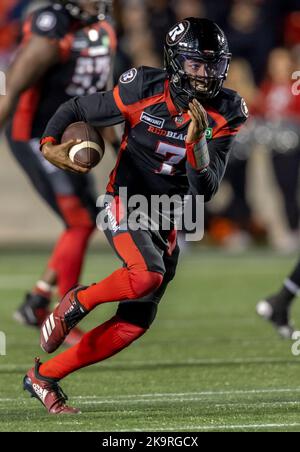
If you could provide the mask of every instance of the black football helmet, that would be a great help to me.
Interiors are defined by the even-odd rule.
[[[225,34],[219,26],[211,20],[196,18],[188,18],[172,27],[167,35],[164,52],[165,54],[165,67],[169,75],[172,93],[175,97],[175,101],[182,107],[187,108],[189,102],[194,98],[203,101],[215,97],[220,91],[227,76],[230,62],[232,54],[229,51],[228,42]]]
[[[85,11],[80,4],[80,0],[53,0],[53,2],[64,6],[69,12],[75,18],[84,22],[88,22],[96,20],[104,20],[107,16],[111,16],[112,12],[113,0],[88,0],[89,3],[95,4],[97,12],[96,15],[91,15]]]

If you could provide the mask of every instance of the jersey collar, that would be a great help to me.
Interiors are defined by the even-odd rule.
[[[191,120],[191,119],[187,112],[183,113],[174,103],[171,95],[169,83],[169,82],[168,78],[165,83],[165,88],[166,104],[170,114],[172,118],[175,122],[177,127],[179,128],[185,125],[187,125],[185,124]]]

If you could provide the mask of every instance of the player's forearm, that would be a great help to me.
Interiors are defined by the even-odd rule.
[[[201,172],[196,171],[188,162],[187,164],[187,173],[190,187],[193,195],[199,195],[204,196],[205,202],[209,202],[214,196],[217,192],[219,188],[220,181],[216,173],[210,168],[205,169]]]
[[[57,42],[52,40],[33,36],[27,44],[21,47],[16,56],[7,73],[7,91],[13,100],[17,100],[22,93],[38,83],[46,72],[59,61],[59,52]]]
[[[67,127],[71,124],[80,121],[84,120],[81,115],[80,111],[76,105],[75,98],[61,105],[61,106],[50,120],[47,125],[42,138],[41,143],[43,144],[48,141],[59,143],[64,132]]]
[[[191,190],[194,195],[203,195],[206,203],[214,197],[218,190],[224,175],[228,161],[231,144],[231,140],[226,139],[222,139],[208,144],[204,140],[194,148],[187,146],[187,152],[188,156],[187,163],[187,174]]]
[[[97,127],[106,127],[115,125],[125,121],[114,100],[112,92],[110,92],[98,93],[92,95],[75,98],[61,106],[49,122],[43,136],[43,143],[46,138],[51,137],[55,139],[55,141],[59,142],[66,128],[74,122],[83,121]]]
[[[210,162],[210,156],[205,135],[204,135],[196,140],[198,141],[191,142],[187,141],[186,145],[187,155],[187,174],[192,193],[196,195],[203,195],[206,201],[210,200],[214,194],[217,188],[217,181],[214,172],[209,168]]]
[[[13,98],[11,98],[7,93],[6,95],[0,98],[0,130],[3,128],[7,120],[11,114],[13,110],[14,106],[15,103]]]
[[[17,59],[11,66],[8,70],[6,75],[7,85],[6,87],[7,93],[13,101],[17,100],[23,92],[30,88],[36,81],[36,75],[38,70],[33,63],[28,61],[25,70],[25,65],[24,61],[20,62]]]

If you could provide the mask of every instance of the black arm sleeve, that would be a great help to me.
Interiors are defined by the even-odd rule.
[[[201,172],[196,171],[187,161],[187,174],[191,191],[193,195],[203,195],[206,202],[210,201],[217,192],[225,173],[229,158],[231,147],[234,140],[233,135],[212,140],[208,145],[210,157],[210,164],[208,168]]]
[[[77,97],[67,102],[60,107],[49,122],[43,135],[43,138],[48,137],[53,137],[59,143],[66,128],[72,123],[82,121],[97,127],[99,126],[104,127],[112,126],[126,121],[116,104],[112,91],[107,91],[109,92],[97,93],[82,97]]]

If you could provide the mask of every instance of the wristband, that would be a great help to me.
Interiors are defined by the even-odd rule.
[[[187,159],[188,163],[197,171],[203,171],[208,167],[210,163],[210,159],[209,152],[205,135],[201,136],[200,141],[190,143],[186,141]]]
[[[44,144],[51,143],[54,145],[57,144],[57,140],[53,137],[48,136],[48,137],[43,138],[40,142],[40,151],[42,151],[42,148]]]

